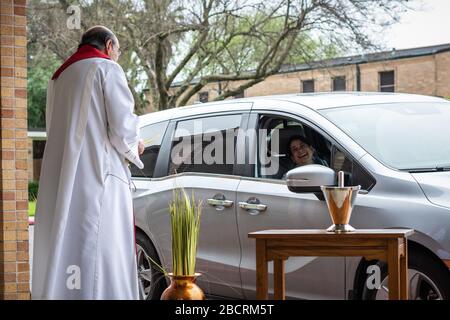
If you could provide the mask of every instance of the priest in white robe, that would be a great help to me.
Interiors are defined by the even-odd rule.
[[[128,163],[132,162],[140,168],[144,167],[138,156],[143,150],[139,140],[138,117],[133,113],[134,101],[122,69],[116,62],[120,54],[119,42],[114,34],[105,27],[98,26],[90,29],[83,35],[79,49],[56,71],[48,86],[46,111],[47,139],[42,166],[36,211],[33,267],[32,272],[32,299],[139,299],[134,230],[134,221]]]

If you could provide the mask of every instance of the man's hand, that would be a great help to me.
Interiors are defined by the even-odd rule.
[[[139,140],[138,145],[138,154],[141,155],[142,155],[145,149],[145,147],[142,140]]]

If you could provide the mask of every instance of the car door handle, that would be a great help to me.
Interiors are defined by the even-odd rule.
[[[256,210],[261,212],[266,210],[267,209],[267,205],[261,204],[256,204],[244,202],[239,202],[239,207],[246,210]]]
[[[222,200],[216,199],[210,198],[212,199],[207,199],[207,203],[212,206],[219,207],[223,207],[227,208],[232,207],[232,206],[234,202],[231,200]]]

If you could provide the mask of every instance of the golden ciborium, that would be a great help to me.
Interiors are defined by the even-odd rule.
[[[349,223],[354,203],[357,195],[361,187],[359,186],[344,186],[344,172],[340,171],[338,174],[338,186],[320,186],[326,200],[329,213],[334,224],[328,228],[327,232],[345,233],[346,232],[354,232],[355,230]]]

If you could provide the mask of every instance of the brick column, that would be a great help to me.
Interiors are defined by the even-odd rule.
[[[0,247],[0,299],[30,299],[29,275],[28,212],[27,139],[27,62],[26,47],[27,43],[26,34],[26,0],[0,0],[1,6],[1,40],[0,44],[1,52],[1,116],[0,139]]]

